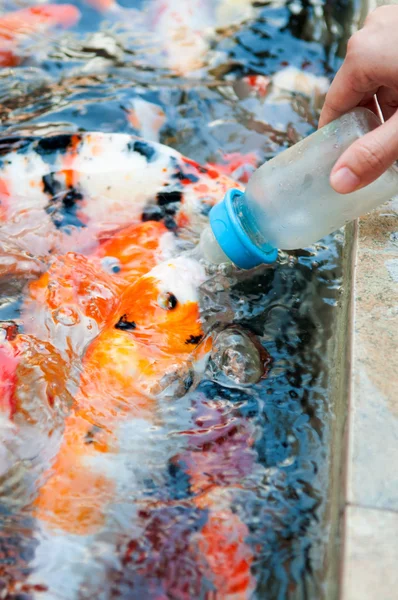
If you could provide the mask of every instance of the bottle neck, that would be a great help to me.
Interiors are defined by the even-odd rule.
[[[228,257],[223,251],[218,242],[211,227],[207,226],[203,231],[201,235],[199,244],[198,248],[199,254],[205,261],[211,264],[218,265],[232,262]]]
[[[215,205],[210,212],[210,224],[215,238],[225,255],[237,266],[243,269],[250,269],[264,263],[273,263],[277,257],[277,250],[268,244],[264,244],[262,239],[256,238],[256,229],[247,207],[244,195],[241,191],[234,189],[228,191],[223,201]]]

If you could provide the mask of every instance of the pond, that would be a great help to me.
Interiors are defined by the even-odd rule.
[[[347,308],[350,232],[339,231],[310,248],[280,254],[277,264],[245,274],[225,267],[196,276],[196,266],[186,264],[178,282],[170,270],[162,270],[155,298],[165,309],[186,308],[190,289],[200,287],[201,330],[191,316],[162,322],[153,338],[152,290],[137,283],[172,239],[182,257],[193,246],[208,215],[203,206],[234,182],[243,187],[254,168],[315,130],[325,90],[343,57],[347,39],[357,25],[362,4],[349,0],[238,1],[128,0],[78,0],[56,6],[24,0],[3,0],[0,17],[0,210],[0,308],[2,351],[0,358],[1,421],[0,472],[0,590],[2,599],[51,598],[223,599],[227,598],[316,599],[337,597],[339,468],[342,450],[338,442],[344,402],[337,380],[345,357],[340,332]],[[110,280],[125,265],[121,248],[115,264],[115,231],[138,223],[131,205],[151,190],[162,166],[167,180],[154,203],[141,212],[138,221],[145,223],[145,237],[138,237],[128,287]],[[180,331],[193,347],[212,339],[213,351],[207,363],[175,350]],[[147,142],[132,141],[135,155],[146,155],[145,162],[123,163],[118,135],[141,136]],[[179,203],[191,186],[202,217],[185,225]],[[115,390],[124,385],[127,374],[136,381],[134,397],[141,411],[126,410]],[[126,353],[123,340],[134,334],[141,345],[127,356],[122,382],[107,375],[113,362],[118,369]],[[76,166],[86,153],[94,167],[83,183]],[[44,206],[34,185],[39,175],[52,201]],[[157,149],[157,142],[174,149],[203,167]],[[62,187],[76,171],[81,179],[68,196]],[[118,314],[110,338],[104,324],[109,315]],[[80,326],[72,305],[88,311]],[[171,162],[177,170],[170,188]],[[108,273],[98,276],[99,260]],[[169,355],[164,348],[174,334]],[[146,169],[156,153],[155,167]],[[84,429],[84,448],[79,437]]]

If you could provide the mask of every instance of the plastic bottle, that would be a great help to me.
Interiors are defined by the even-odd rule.
[[[277,256],[277,249],[290,250],[308,246],[369,211],[398,193],[398,169],[395,164],[373,183],[353,193],[342,195],[334,191],[329,182],[330,173],[337,160],[353,142],[381,124],[375,114],[364,108],[357,108],[319,130],[261,166],[252,176],[244,193],[238,190],[230,190],[222,202],[214,206],[210,213],[210,227],[203,232],[200,245],[201,254],[211,262],[218,263],[228,260],[243,269],[250,269],[262,263],[273,263]]]

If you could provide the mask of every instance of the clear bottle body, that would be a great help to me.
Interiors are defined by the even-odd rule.
[[[316,242],[345,224],[366,213],[398,193],[398,169],[394,164],[378,179],[368,186],[351,194],[341,195],[334,191],[329,182],[330,174],[336,161],[353,142],[378,126],[380,122],[372,112],[363,108],[358,108],[326,126],[266,163],[255,172],[248,183],[245,194],[236,197],[234,209],[242,227],[249,238],[259,248],[269,245],[286,250],[302,248]]]

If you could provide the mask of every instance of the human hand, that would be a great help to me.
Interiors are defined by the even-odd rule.
[[[336,119],[357,106],[365,106],[377,113],[376,96],[385,120],[383,124],[354,143],[343,154],[336,163],[331,174],[330,183],[337,192],[343,194],[352,192],[371,183],[385,172],[398,157],[398,6],[383,6],[370,13],[366,20],[363,28],[352,36],[348,43],[346,58],[335,78],[326,97],[319,123],[319,128]]]

